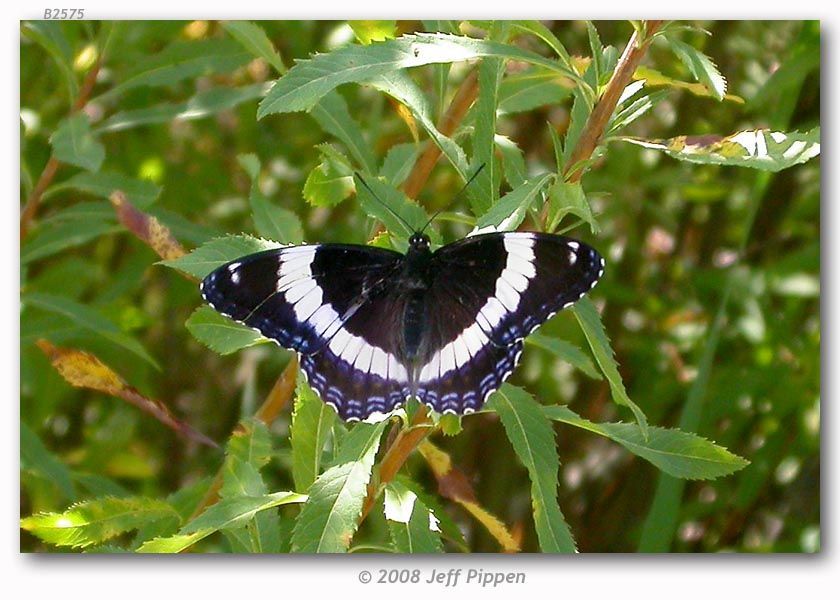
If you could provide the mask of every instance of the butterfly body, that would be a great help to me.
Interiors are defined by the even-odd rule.
[[[440,413],[464,414],[478,410],[514,369],[521,355],[524,338],[537,326],[590,290],[603,273],[603,260],[593,248],[567,237],[538,233],[514,232],[475,235],[432,251],[428,236],[415,232],[405,254],[375,247],[338,244],[291,246],[247,256],[217,268],[202,283],[202,295],[216,310],[261,332],[265,336],[300,354],[301,366],[312,388],[346,420],[361,420],[375,413],[389,413],[413,395]]]

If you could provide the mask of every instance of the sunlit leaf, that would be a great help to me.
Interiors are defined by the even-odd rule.
[[[162,264],[198,278],[202,279],[216,268],[226,263],[246,255],[261,251],[280,247],[281,243],[245,235],[236,235],[217,238],[205,243],[188,254],[177,259],[161,261]]]
[[[335,411],[324,403],[305,382],[299,380],[292,418],[290,437],[292,451],[292,473],[296,489],[302,492],[307,491],[321,472],[321,462],[324,446],[335,419]]]
[[[184,325],[196,339],[212,350],[223,355],[234,353],[244,348],[269,341],[257,331],[225,317],[208,306],[200,306],[194,311]]]
[[[712,135],[696,136],[680,136],[664,140],[659,139],[647,140],[639,138],[625,137],[619,139],[644,147],[661,151],[678,160],[696,163],[746,167],[775,172],[806,162],[820,153],[820,128],[817,127],[805,133],[795,132],[786,133],[766,130],[753,130],[743,131],[727,136]]]
[[[398,552],[405,553],[429,553],[442,552],[439,527],[433,514],[412,491],[397,482],[390,482],[385,489],[384,510],[392,540]]]

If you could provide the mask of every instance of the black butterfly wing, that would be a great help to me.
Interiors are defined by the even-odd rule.
[[[573,239],[551,234],[510,232],[477,235],[440,248],[433,255],[432,271],[434,278],[429,294],[424,363],[418,373],[418,397],[439,412],[466,413],[480,408],[492,391],[498,389],[515,367],[521,354],[523,338],[558,311],[571,305],[593,287],[603,273],[604,261],[595,249]]]
[[[406,368],[395,357],[395,336],[399,331],[400,300],[389,285],[402,264],[404,255],[388,250],[365,246],[336,244],[285,247],[250,255],[219,267],[204,279],[201,286],[203,298],[217,311],[260,332],[280,345],[300,353],[301,366],[313,389],[346,420],[362,419],[375,412],[388,412],[406,397],[403,388],[408,379]]]

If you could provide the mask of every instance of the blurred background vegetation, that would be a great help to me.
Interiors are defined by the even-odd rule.
[[[583,226],[571,232],[605,254],[608,272],[594,293],[628,390],[652,424],[671,427],[693,418],[697,432],[751,461],[747,468],[718,480],[685,484],[676,502],[657,504],[660,472],[615,444],[576,428],[559,426],[560,504],[582,551],[633,551],[643,547],[677,551],[813,552],[820,548],[820,159],[776,173],[686,163],[631,144],[611,143],[582,183],[603,230],[595,237]],[[220,453],[174,432],[128,403],[95,391],[72,388],[34,343],[40,339],[93,352],[144,395],[160,400],[190,426],[223,444],[240,418],[256,411],[290,357],[270,344],[220,357],[195,341],[183,324],[201,301],[197,284],[157,264],[158,256],[119,224],[103,190],[86,180],[79,166],[60,164],[21,242],[21,287],[35,298],[21,312],[21,515],[65,509],[72,501],[105,494],[162,497],[211,477],[219,467]],[[82,91],[89,94],[83,109],[103,150],[101,167],[138,207],[157,217],[187,249],[225,233],[255,232],[248,200],[251,181],[237,156],[254,153],[263,164],[258,186],[273,204],[299,216],[306,241],[366,243],[377,229],[352,200],[327,208],[304,201],[304,181],[321,160],[317,144],[334,140],[306,112],[254,118],[264,84],[277,77],[271,66],[244,50],[217,22],[23,23],[21,39],[21,206],[25,206],[51,157],[50,137]],[[820,30],[816,22],[699,22],[711,35],[688,32],[686,40],[712,58],[728,81],[729,98],[721,102],[678,87],[625,133],[647,138],[730,133],[745,129],[810,130],[820,119]],[[467,475],[483,505],[511,527],[525,551],[538,549],[531,519],[528,475],[514,455],[495,416],[465,417],[461,435],[435,438]],[[609,401],[609,386],[532,347],[511,380],[551,403],[563,403],[595,422],[633,419]],[[550,104],[500,114],[497,130],[522,148],[529,172],[539,172],[555,161],[549,127],[562,134],[570,121],[571,96],[558,86]],[[340,91],[380,162],[392,147],[415,140],[397,105],[371,87],[345,85]],[[354,41],[352,29],[344,22],[260,22],[286,63]],[[288,411],[272,426],[276,454],[266,474],[272,489],[290,489]],[[462,183],[443,160],[417,199],[430,212],[447,205]],[[574,58],[591,55],[587,27],[581,22],[545,22]],[[132,75],[174,58],[204,57],[200,68],[133,86]],[[653,43],[643,64],[676,80],[691,81],[689,73],[665,46]],[[475,551],[498,551],[498,543],[458,508],[450,510]],[[596,22],[601,40],[622,50],[633,29],[627,22]],[[587,346],[572,317],[560,315],[549,324],[551,333]],[[81,317],[46,303],[43,298],[65,298],[94,311]],[[406,469],[431,492],[437,485],[416,456]],[[448,242],[464,236],[469,226],[442,220],[435,224]],[[436,89],[436,70],[425,66],[410,72],[426,91]],[[656,542],[657,518],[674,521],[675,539]],[[20,549],[40,552],[49,548],[23,531]],[[712,325],[719,310],[723,318],[714,355],[709,353]],[[448,79],[460,82],[471,66],[454,64]],[[536,52],[547,52],[536,39],[523,38],[517,43]],[[439,115],[457,86],[451,83],[435,107]],[[421,22],[400,22],[398,32],[425,30]],[[687,398],[703,392],[686,415]],[[225,550],[222,537],[206,548]]]

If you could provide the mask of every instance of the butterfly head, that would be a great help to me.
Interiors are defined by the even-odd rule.
[[[430,245],[430,238],[426,235],[421,232],[415,232],[409,239],[409,245],[411,250],[425,252],[429,251]]]

